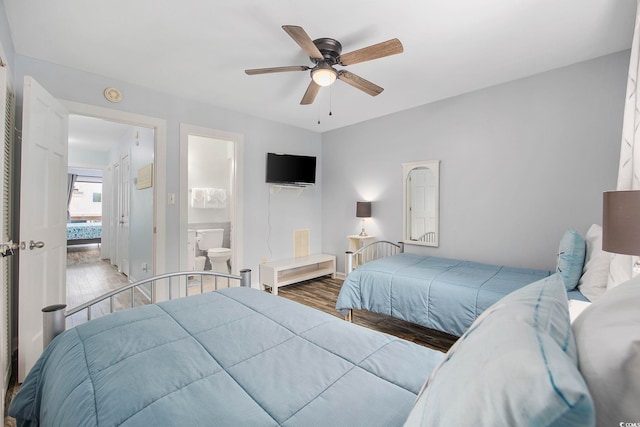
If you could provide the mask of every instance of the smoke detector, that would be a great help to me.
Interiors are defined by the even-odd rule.
[[[120,91],[116,88],[112,87],[109,87],[104,90],[104,96],[109,102],[116,103],[120,102],[122,99],[122,95]]]

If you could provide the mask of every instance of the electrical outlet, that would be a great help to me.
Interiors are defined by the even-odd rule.
[[[148,268],[148,264],[146,263],[142,263],[141,266],[142,271],[147,272]]]

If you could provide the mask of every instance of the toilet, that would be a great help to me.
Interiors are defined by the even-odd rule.
[[[205,251],[212,266],[212,271],[216,272],[230,274],[230,267],[229,262],[231,255],[231,249],[222,247],[224,229],[204,229],[197,232],[198,243],[198,247],[201,251]]]

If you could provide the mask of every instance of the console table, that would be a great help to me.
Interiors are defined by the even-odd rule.
[[[335,279],[336,267],[336,258],[334,255],[322,254],[314,254],[312,255],[268,262],[259,265],[259,278],[261,285],[271,288],[271,293],[277,295],[279,287],[312,279],[327,275],[331,275]]]

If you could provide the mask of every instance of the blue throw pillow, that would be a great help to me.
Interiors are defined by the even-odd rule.
[[[586,253],[586,243],[584,238],[577,232],[570,227],[565,233],[562,238],[559,245],[558,256],[557,271],[560,275],[567,291],[575,289],[582,274],[583,270]]]
[[[507,295],[485,311],[453,346],[425,384],[404,426],[595,426],[594,406],[586,385],[578,370],[576,347],[569,320],[566,291],[559,275],[555,274]]]

